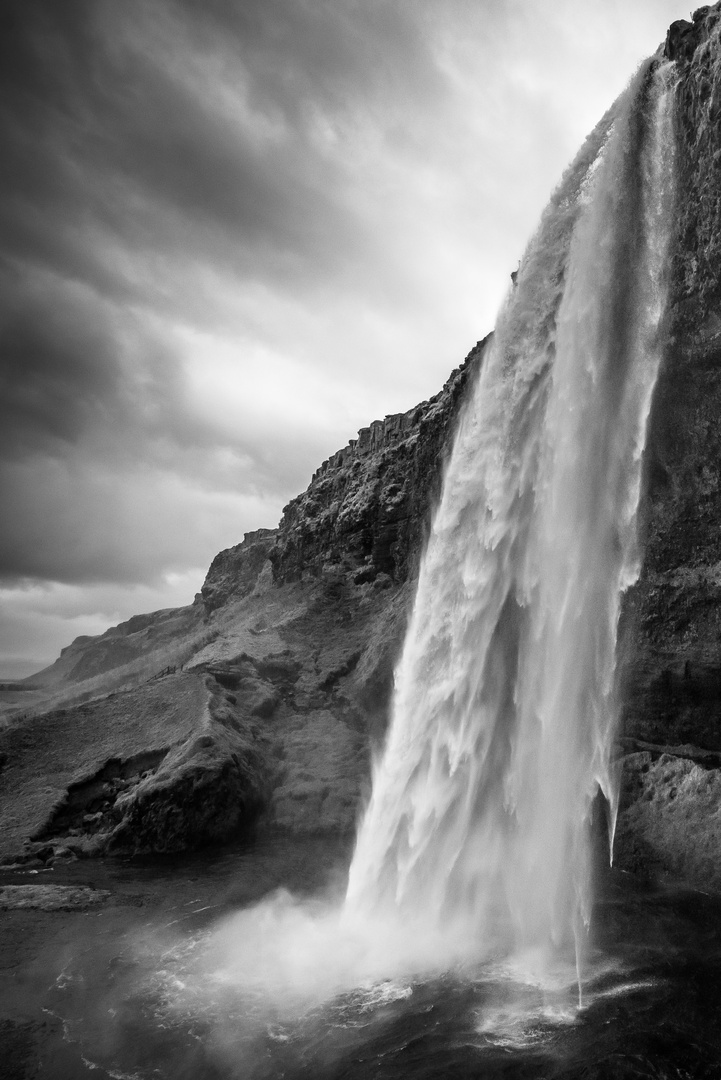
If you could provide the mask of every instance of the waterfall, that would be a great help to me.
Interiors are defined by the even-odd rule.
[[[446,934],[463,948],[577,956],[591,915],[589,818],[599,789],[606,797],[611,835],[617,807],[617,786],[611,755],[617,712],[615,664],[621,596],[640,574],[637,522],[646,427],[660,358],[667,267],[673,215],[673,127],[674,65],[650,60],[594,131],[561,181],[525,254],[459,426],[419,577],[416,599],[396,677],[391,721],[383,754],[374,768],[372,794],[358,834],[345,903],[348,918],[394,918],[419,939]]]

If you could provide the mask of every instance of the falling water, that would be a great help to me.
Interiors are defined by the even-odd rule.
[[[415,603],[396,679],[392,721],[351,866],[346,905],[348,917],[393,917],[422,940],[441,933],[461,951],[479,948],[546,957],[578,954],[590,917],[590,817],[599,788],[608,803],[612,839],[618,796],[610,754],[616,718],[615,657],[621,597],[641,569],[636,529],[647,418],[658,368],[673,197],[673,65],[649,61],[589,139],[561,182],[528,249],[459,427],[420,575]]]

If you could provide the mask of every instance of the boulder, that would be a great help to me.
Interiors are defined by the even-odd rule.
[[[26,884],[0,887],[0,910],[34,909],[45,911],[60,911],[83,910],[106,901],[112,895],[106,890],[95,889],[84,886],[67,886],[48,884]]]
[[[623,762],[623,788],[615,841],[615,863],[623,869],[647,876],[667,876],[703,890],[721,891],[721,768],[708,768],[685,757],[665,752],[656,757],[648,750],[628,755]]]

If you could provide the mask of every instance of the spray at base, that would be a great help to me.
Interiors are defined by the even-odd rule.
[[[359,831],[345,897],[305,903],[281,893],[229,918],[190,951],[173,1008],[258,1016],[265,1031],[270,1018],[292,1019],[341,994],[405,995],[412,981],[460,969],[472,980],[486,981],[508,999],[501,1012],[479,1019],[479,1032],[524,1039],[529,1015],[564,1024],[578,1014],[577,982],[591,1001],[604,960],[588,953],[587,931],[591,912],[589,821],[599,790],[607,800],[612,838],[618,798],[611,756],[617,709],[615,677],[617,631],[622,594],[640,572],[637,525],[647,420],[661,356],[667,253],[673,218],[673,65],[647,64],[588,140],[552,198],[523,262],[459,427],[426,555],[396,683],[393,715],[383,756],[375,766],[371,799]]]

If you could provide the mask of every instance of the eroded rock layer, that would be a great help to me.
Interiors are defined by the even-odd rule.
[[[619,824],[619,862],[635,869],[644,861],[703,887],[719,887],[710,853],[719,854],[718,816],[721,811],[721,785],[717,759],[707,752],[721,750],[721,429],[718,419],[721,402],[721,5],[698,8],[691,20],[672,24],[663,51],[677,65],[676,124],[678,179],[676,230],[670,274],[671,303],[667,321],[668,346],[653,400],[647,452],[644,563],[641,578],[628,597],[624,619],[623,735],[656,746],[651,762],[634,753],[627,760],[623,810]]]

